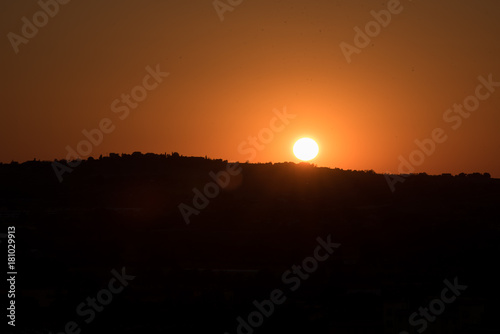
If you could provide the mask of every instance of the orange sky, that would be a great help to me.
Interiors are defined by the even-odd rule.
[[[98,145],[92,145],[90,155],[139,151],[160,153],[177,151],[181,154],[253,162],[299,161],[292,154],[293,141],[307,135],[319,143],[320,153],[313,163],[322,166],[398,173],[399,156],[407,159],[417,147],[414,140],[430,138],[433,129],[442,128],[447,137],[414,171],[432,173],[488,172],[500,178],[500,88],[490,93],[456,130],[442,118],[447,109],[474,94],[481,76],[500,82],[499,1],[456,1],[402,0],[388,23],[372,36],[368,46],[353,54],[349,64],[339,45],[344,42],[354,46],[355,26],[364,31],[365,25],[374,19],[370,11],[381,12],[396,2],[334,0],[300,1],[245,1],[224,13],[222,22],[211,1],[80,1],[74,0],[60,6],[27,42],[13,46],[8,33],[22,36],[23,16],[33,23],[33,15],[42,9],[36,1],[0,3],[1,29],[4,36],[0,51],[2,56],[2,110],[0,118],[0,162],[65,158],[67,145],[75,149],[85,137],[81,131],[98,128],[101,120],[108,118],[113,131],[104,134]],[[288,113],[296,116],[251,159],[237,148],[251,136],[258,135],[284,106]],[[145,81],[152,88],[127,116],[112,109],[112,103],[143,83],[148,67],[170,73],[158,82],[151,78]],[[120,101],[115,107],[126,105]]]

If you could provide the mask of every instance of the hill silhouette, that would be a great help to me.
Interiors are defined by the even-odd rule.
[[[498,329],[496,314],[500,311],[498,281],[500,180],[491,178],[489,174],[431,175],[410,175],[391,192],[386,176],[374,172],[324,168],[305,163],[229,164],[226,160],[182,156],[176,153],[156,155],[137,152],[82,161],[59,181],[51,161],[0,164],[0,217],[4,234],[8,226],[16,226],[16,240],[19,269],[18,319],[30,313],[30,321],[21,320],[19,329],[29,333],[63,332],[67,321],[75,320],[82,330],[94,333],[201,332],[212,333],[238,333],[238,316],[244,319],[257,308],[252,302],[265,300],[273,289],[287,290],[285,303],[275,306],[272,314],[251,331],[258,333],[295,332],[326,333],[396,333],[424,328],[409,323],[409,316],[440,296],[445,281],[457,280],[468,288],[434,320],[425,322],[429,333],[451,328],[456,333],[476,333]],[[110,270],[123,268],[135,278],[89,324],[74,311],[78,305],[107,285],[112,275]],[[301,282],[299,290],[291,292],[282,274],[312,255],[320,241],[329,239],[339,246]],[[68,161],[56,161],[65,166]]]

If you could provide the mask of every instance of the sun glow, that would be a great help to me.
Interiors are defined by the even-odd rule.
[[[319,148],[317,144],[313,139],[307,138],[301,138],[294,144],[293,148],[293,152],[295,156],[299,159],[303,161],[307,161],[312,159],[316,157],[319,151]]]

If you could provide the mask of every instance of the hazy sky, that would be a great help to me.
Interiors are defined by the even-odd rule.
[[[102,139],[96,132],[90,148],[81,144],[81,151],[95,157],[112,152],[177,152],[181,154],[253,162],[299,161],[292,154],[292,144],[301,137],[309,136],[318,142],[321,152],[313,162],[320,166],[398,172],[401,156],[408,160],[417,147],[415,140],[431,139],[433,131],[441,142],[426,145],[427,154],[413,153],[414,171],[431,173],[488,172],[500,178],[500,43],[500,2],[495,0],[469,1],[403,0],[399,2],[332,0],[273,1],[269,0],[222,0],[217,3],[219,14],[211,0],[197,1],[144,0],[138,1],[70,1],[55,8],[55,1],[8,1],[0,3],[1,28],[2,110],[0,118],[0,161],[66,158],[68,144],[73,150],[86,138],[82,131],[103,127]],[[284,109],[295,118],[272,120]],[[464,104],[464,99],[472,111],[453,109],[454,104]],[[356,37],[355,26],[364,34],[368,23],[369,35]],[[253,149],[248,136],[257,136],[255,145],[262,150]],[[50,15],[39,13],[44,2]],[[378,13],[381,24],[376,22],[372,11]]]

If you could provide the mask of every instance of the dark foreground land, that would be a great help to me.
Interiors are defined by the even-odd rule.
[[[134,155],[85,160],[59,183],[50,161],[0,165],[0,230],[3,268],[7,268],[7,226],[15,226],[16,267],[15,298],[15,327],[7,325],[9,287],[4,280],[2,287],[3,327],[13,333],[391,333],[498,333],[500,308],[500,181],[483,174],[452,176],[410,175],[392,193],[383,174],[320,168],[305,164],[240,164],[241,172],[232,174],[225,189],[208,186],[210,198],[195,197],[194,187],[201,192],[213,179],[210,174],[227,170],[227,161],[169,155]],[[192,209],[188,225],[178,206],[183,202],[185,213]]]

